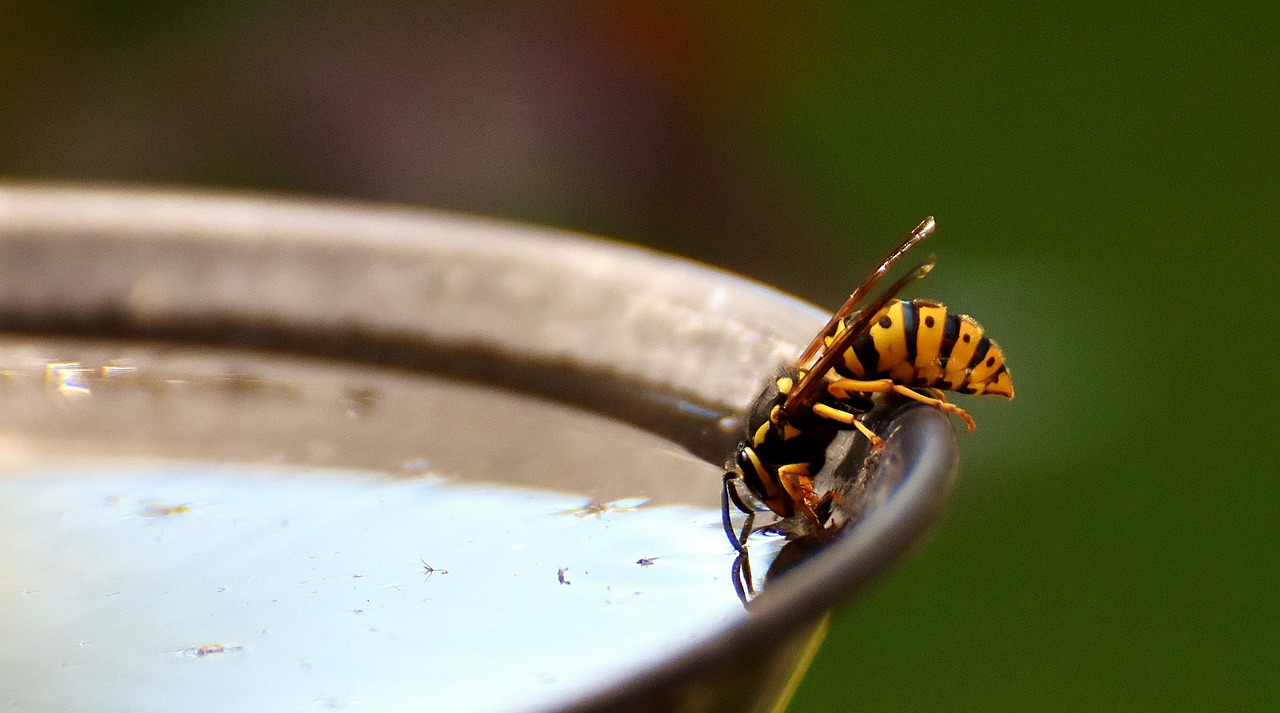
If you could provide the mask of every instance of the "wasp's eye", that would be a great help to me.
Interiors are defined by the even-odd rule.
[[[738,451],[736,459],[738,469],[742,476],[743,482],[751,492],[759,497],[764,497],[765,491],[763,477],[759,470],[761,464],[753,457],[754,453],[750,448],[743,448]]]

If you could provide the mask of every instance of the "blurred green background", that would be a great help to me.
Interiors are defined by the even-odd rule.
[[[434,4],[377,0],[358,2],[0,1],[0,177],[170,183],[395,201],[506,216],[612,236],[720,264],[833,308],[883,250],[927,213],[937,215],[939,267],[913,291],[977,316],[1006,350],[1019,395],[1013,403],[966,402],[981,426],[961,439],[966,459],[953,508],[926,547],[842,614],[789,710],[912,709],[1259,709],[1280,707],[1279,458],[1269,437],[1277,359],[1275,209],[1280,197],[1280,14],[1272,4],[1109,3],[1003,4],[808,2],[769,12],[735,3]]]

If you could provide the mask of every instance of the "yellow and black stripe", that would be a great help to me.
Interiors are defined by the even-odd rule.
[[[1012,397],[1013,393],[1001,348],[986,336],[981,325],[970,316],[949,312],[943,304],[931,300],[917,299],[912,301],[892,300],[882,309],[865,334],[852,342],[834,368],[841,377],[865,381],[887,379],[907,386],[938,389],[969,394],[991,394]],[[856,312],[840,324],[828,340],[830,345],[856,316]]]

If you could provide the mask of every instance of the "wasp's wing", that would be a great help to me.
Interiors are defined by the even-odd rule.
[[[828,373],[834,364],[857,339],[868,332],[874,319],[885,306],[903,289],[911,283],[925,276],[935,266],[934,257],[930,256],[927,260],[918,265],[900,279],[896,281],[857,315],[824,351],[821,357],[805,374],[788,395],[783,405],[784,413],[793,413],[801,404],[805,403],[810,393],[822,385],[824,376]]]
[[[798,365],[804,365],[815,355],[825,339],[844,318],[853,312],[859,302],[863,300],[887,273],[892,264],[910,249],[930,235],[936,227],[935,219],[930,215],[906,235],[899,245],[887,255],[877,268],[859,285],[842,306],[806,348],[797,361]]]

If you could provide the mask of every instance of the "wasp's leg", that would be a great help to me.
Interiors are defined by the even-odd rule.
[[[882,393],[894,392],[938,409],[946,413],[955,415],[962,419],[970,431],[977,427],[971,416],[962,409],[944,400],[923,395],[908,387],[894,382],[890,379],[883,379],[868,381],[841,379],[831,383],[829,387],[834,394],[837,390],[845,392]]]
[[[839,491],[832,489],[825,494],[811,507],[824,524],[824,525],[830,521],[832,514],[832,508],[840,503],[841,497]]]
[[[736,556],[731,568],[731,576],[735,590],[745,608],[756,595],[752,578],[749,555],[745,549]]]
[[[926,396],[908,387],[898,384],[894,384],[893,391],[907,397],[936,408],[946,413],[956,415],[966,424],[967,430],[971,431],[976,428],[976,424],[971,416],[963,409],[949,402],[939,394],[938,398]]]
[[[741,554],[745,553],[744,545],[751,532],[756,512],[743,502],[736,486],[738,475],[732,471],[725,471],[722,495],[722,523],[726,535],[734,549]],[[740,534],[735,534],[731,519],[730,502],[739,510],[748,516]]]
[[[883,440],[852,414],[825,404],[819,403],[813,406],[813,412],[818,416],[856,427],[871,443],[872,452],[879,452],[883,446]]]
[[[788,464],[778,468],[779,479],[784,489],[792,499],[796,508],[814,527],[816,533],[821,534],[825,533],[825,520],[821,519],[815,511],[815,507],[820,505],[828,496],[818,497],[812,486],[812,481],[808,471],[808,464]]]

